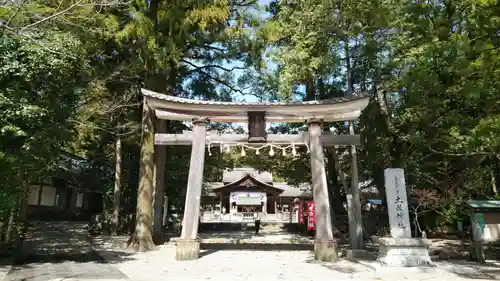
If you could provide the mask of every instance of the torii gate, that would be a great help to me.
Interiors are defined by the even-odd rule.
[[[254,103],[250,102],[221,102],[186,99],[158,93],[142,89],[144,99],[143,106],[140,185],[148,181],[154,181],[155,195],[147,196],[147,200],[153,201],[155,217],[154,222],[155,233],[161,228],[162,220],[161,211],[164,192],[165,145],[192,145],[184,214],[184,222],[180,239],[177,243],[176,260],[193,260],[199,258],[200,242],[198,238],[199,210],[203,179],[204,159],[207,144],[220,145],[227,143],[251,145],[262,144],[298,144],[307,145],[310,153],[313,197],[315,202],[316,226],[316,235],[314,245],[315,259],[322,261],[333,261],[337,259],[336,242],[333,235],[325,169],[323,146],[338,145],[351,145],[352,163],[352,179],[351,190],[352,196],[348,196],[349,214],[354,213],[354,222],[350,220],[350,231],[351,245],[353,249],[361,249],[363,242],[360,202],[359,198],[356,147],[360,142],[360,136],[355,134],[351,125],[350,135],[334,135],[330,133],[322,133],[321,122],[349,121],[357,120],[369,101],[369,96],[360,96],[318,101],[295,102],[291,103],[273,102]],[[265,134],[265,122],[308,122],[308,132],[297,135],[279,135]],[[227,134],[207,133],[207,127],[211,121],[216,122],[236,122],[249,124],[249,134]],[[193,131],[180,134],[165,134],[165,120],[193,121]],[[151,218],[153,214],[145,214]]]

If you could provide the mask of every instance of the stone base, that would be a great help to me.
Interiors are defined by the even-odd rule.
[[[363,249],[358,249],[352,250],[354,249],[349,249],[345,252],[347,260],[353,260],[364,259],[371,260],[375,259],[375,257],[374,253]]]
[[[179,261],[194,260],[198,259],[199,258],[200,246],[200,241],[198,240],[192,240],[180,239],[177,241],[176,250],[176,254],[175,259]]]
[[[432,264],[428,251],[429,245],[429,241],[425,239],[415,238],[379,238],[378,241],[379,247],[378,258],[377,260],[384,265],[389,266],[415,267],[424,266],[431,266]]]
[[[314,245],[314,252],[315,260],[320,261],[327,262],[338,261],[337,244],[335,240],[329,240],[325,241],[321,240],[315,240]]]

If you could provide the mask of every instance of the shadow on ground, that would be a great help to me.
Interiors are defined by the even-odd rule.
[[[4,281],[41,281],[59,279],[119,279],[124,280],[128,279],[125,275],[108,263],[119,262],[131,258],[132,253],[125,252],[109,251],[97,252],[92,249],[91,242],[83,223],[67,222],[38,222],[32,224],[29,228],[26,238],[18,254],[14,257],[12,267],[5,277]],[[99,255],[110,255],[110,259],[105,259]]]
[[[245,251],[249,250],[260,251],[313,251],[313,245],[309,244],[270,244],[248,243],[234,243],[230,244],[224,243],[202,243],[200,246],[200,253],[199,257],[202,258],[210,255],[217,252],[222,251]]]
[[[267,251],[296,251],[313,250],[313,244],[284,244],[276,243],[272,244],[252,243],[237,243],[237,240],[236,243],[230,243],[232,244],[224,243],[202,243],[200,247],[204,250],[218,250],[216,251],[223,250],[244,250]]]
[[[452,261],[443,263],[447,271],[456,275],[463,278],[482,280],[500,280],[500,266],[498,263],[494,264],[492,263],[480,264],[472,262],[460,261]]]

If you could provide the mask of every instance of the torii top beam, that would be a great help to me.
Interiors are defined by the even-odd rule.
[[[141,91],[145,98],[147,103],[154,111],[157,118],[172,120],[189,121],[199,117],[204,117],[209,119],[214,122],[233,122],[244,123],[248,122],[248,112],[265,112],[265,116],[266,122],[287,122],[291,123],[303,122],[309,119],[321,119],[326,122],[354,120],[358,118],[364,108],[368,105],[369,97],[365,95],[317,101],[293,102],[288,103],[280,102],[228,102],[206,101],[181,98],[142,89]]]

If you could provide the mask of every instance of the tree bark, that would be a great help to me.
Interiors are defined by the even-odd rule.
[[[326,150],[327,154],[328,172],[331,192],[329,193],[333,195],[332,202],[332,207],[336,214],[345,214],[346,210],[343,205],[342,198],[341,186],[345,187],[340,179],[344,176],[339,174],[343,172],[337,168],[338,160],[335,154],[335,148],[330,147]]]
[[[22,180],[21,185],[22,183],[23,193],[23,197],[22,197],[19,211],[19,215],[18,219],[21,224],[23,229],[27,226],[28,220],[27,216],[28,214],[28,200],[30,192],[30,187],[27,180]]]
[[[11,209],[8,221],[7,228],[5,234],[5,242],[8,243],[11,241],[14,227],[14,223],[15,211],[16,209],[14,205]]]
[[[114,201],[112,222],[112,234],[117,235],[119,226],[120,207],[121,195],[121,171],[122,153],[122,149],[121,140],[120,136],[117,136],[115,146],[115,155],[116,159],[115,164],[115,174],[114,197]]]
[[[153,198],[153,236],[156,240],[156,238],[161,239],[163,235],[163,203],[165,192],[165,176],[166,154],[166,146],[162,145],[155,146],[155,168],[154,172],[155,176],[155,189]],[[164,120],[158,120],[156,126],[157,124],[157,133],[167,133],[167,122]]]
[[[154,248],[154,244],[152,234],[152,210],[154,186],[154,129],[154,118],[152,109],[148,105],[146,100],[144,97],[143,105],[142,128],[139,184],[138,191],[135,231],[129,242],[129,247],[140,252],[152,250]]]

